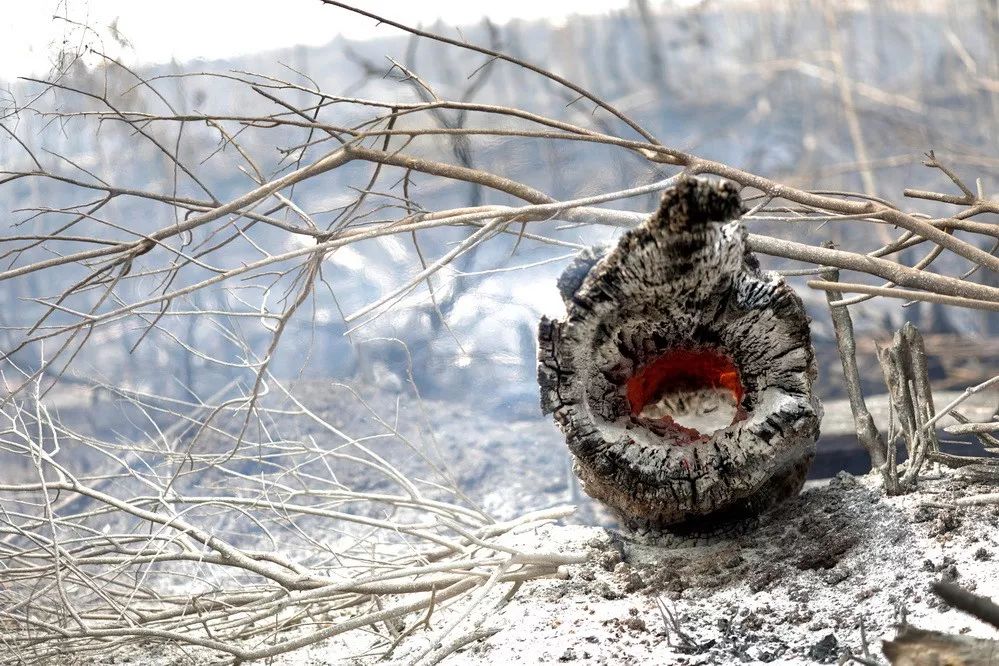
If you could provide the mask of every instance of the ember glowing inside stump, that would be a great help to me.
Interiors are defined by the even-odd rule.
[[[659,536],[664,531],[687,536],[728,528],[800,492],[813,455],[823,409],[812,388],[818,373],[804,303],[777,274],[763,272],[747,247],[748,233],[739,220],[743,207],[737,188],[728,182],[682,176],[662,197],[658,210],[641,224],[625,232],[613,247],[582,250],[558,280],[558,287],[567,311],[564,320],[540,320],[538,381],[543,412],[552,413],[573,456],[573,468],[585,491],[618,513],[624,526],[635,535]]]
[[[729,357],[714,349],[672,349],[640,368],[627,382],[626,389],[632,415],[644,419],[674,423],[683,429],[706,435],[729,426],[740,418],[739,407],[744,391],[737,368]]]

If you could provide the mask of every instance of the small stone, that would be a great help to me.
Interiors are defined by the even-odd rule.
[[[838,651],[838,642],[834,634],[829,633],[811,647],[809,651],[809,657],[814,660],[821,663],[829,663],[833,661]]]

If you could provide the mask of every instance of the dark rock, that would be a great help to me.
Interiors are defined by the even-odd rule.
[[[819,663],[830,663],[835,660],[838,653],[838,642],[834,634],[829,633],[811,647],[809,651],[809,657]]]

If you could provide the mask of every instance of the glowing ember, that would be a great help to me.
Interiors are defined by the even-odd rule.
[[[744,392],[737,368],[729,357],[713,349],[680,349],[671,350],[643,367],[627,381],[626,390],[632,415],[647,419],[663,421],[666,425],[673,424],[695,436],[732,425],[740,416],[738,407]]]

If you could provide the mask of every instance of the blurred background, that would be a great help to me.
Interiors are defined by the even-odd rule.
[[[947,204],[904,201],[904,188],[950,191],[945,176],[920,164],[927,150],[971,183],[980,178],[986,192],[999,186],[999,2],[992,0],[810,2],[634,1],[628,2],[505,2],[484,12],[474,2],[363,3],[366,10],[515,55],[571,79],[615,105],[671,146],[809,190],[861,192],[934,217],[947,212]],[[428,90],[450,100],[513,106],[614,134],[622,129],[560,87],[519,67],[492,62],[318,2],[262,3],[172,3],[153,11],[139,2],[23,2],[5,16],[0,113],[9,132],[0,138],[0,162],[7,171],[33,168],[19,137],[31,137],[33,151],[56,173],[94,176],[117,186],[204,198],[204,192],[129,124],[96,121],[84,113],[104,108],[95,100],[17,76],[56,77],[67,88],[101,90],[128,111],[260,115],[275,112],[275,103],[238,79],[250,72],[338,95],[403,103],[425,100]],[[460,257],[434,280],[435,294],[417,288],[380,317],[353,330],[343,316],[379,299],[417,272],[424,257],[439,257],[467,234],[462,229],[435,229],[420,235],[418,244],[392,235],[343,247],[323,262],[323,285],[289,323],[269,369],[277,378],[296,379],[313,404],[356,433],[375,426],[354,395],[333,384],[346,382],[378,409],[399,410],[417,434],[439,442],[463,486],[481,491],[489,509],[507,513],[513,491],[524,505],[577,495],[560,436],[539,412],[535,376],[535,335],[539,316],[561,312],[555,281],[575,250],[513,237],[495,239]],[[203,401],[253,377],[240,360],[267,355],[272,332],[265,319],[226,317],[231,309],[267,310],[282,290],[229,282],[192,293],[184,306],[210,314],[166,319],[151,331],[147,321],[122,318],[94,330],[49,395],[65,421],[104,437],[135,438],[148,427],[109,385],[160,401]],[[515,138],[443,136],[406,147],[410,154],[502,174],[562,200],[647,184],[671,172],[606,145]],[[959,389],[991,375],[999,356],[999,314],[878,298],[852,307],[862,379],[868,394],[885,393],[874,348],[908,320],[926,335],[931,377],[939,390]],[[812,476],[829,476],[839,469],[865,472],[865,455],[855,445],[825,295],[791,278],[809,310],[822,371],[818,389],[831,415]],[[47,307],[36,300],[81,270],[74,264],[62,275],[31,273],[0,286],[0,348],[11,352],[7,360],[26,370],[42,367],[46,349],[19,341]],[[253,186],[214,126],[150,127],[190,165],[215,198],[229,202]],[[91,197],[57,178],[22,178],[0,185],[0,204],[8,234],[46,233],[58,224],[46,210],[81,205]],[[298,185],[294,200],[320,224],[330,223],[369,181],[371,165],[356,162]],[[752,232],[865,252],[882,245],[869,224],[751,220]],[[480,186],[416,174],[407,186],[426,211],[515,201]],[[240,144],[266,173],[279,172],[301,153],[306,130],[283,127],[240,129]],[[175,208],[121,195],[101,213],[141,234],[175,222]],[[225,249],[231,265],[295,247],[296,238],[268,226]],[[566,243],[588,245],[614,238],[609,228],[551,222],[535,228]],[[385,176],[361,217],[386,218],[403,175]],[[332,105],[325,110],[340,125],[357,124],[370,115],[362,106]],[[473,125],[467,116],[449,109],[433,117],[442,128]],[[933,269],[956,276],[971,266],[948,252]],[[644,213],[655,207],[655,194],[614,204]],[[155,286],[152,275],[120,287],[135,298]],[[18,265],[52,256],[45,246],[18,252]],[[763,257],[766,269],[800,269],[801,264]],[[285,100],[305,107],[310,94],[284,92]],[[80,234],[108,227],[86,219],[74,229]],[[922,256],[918,247],[901,255],[910,266]],[[994,272],[972,278],[998,287]],[[206,267],[182,278],[194,281],[211,273]],[[393,61],[420,77],[417,86]],[[420,407],[405,407],[418,391]],[[116,57],[133,71],[108,64]]]

